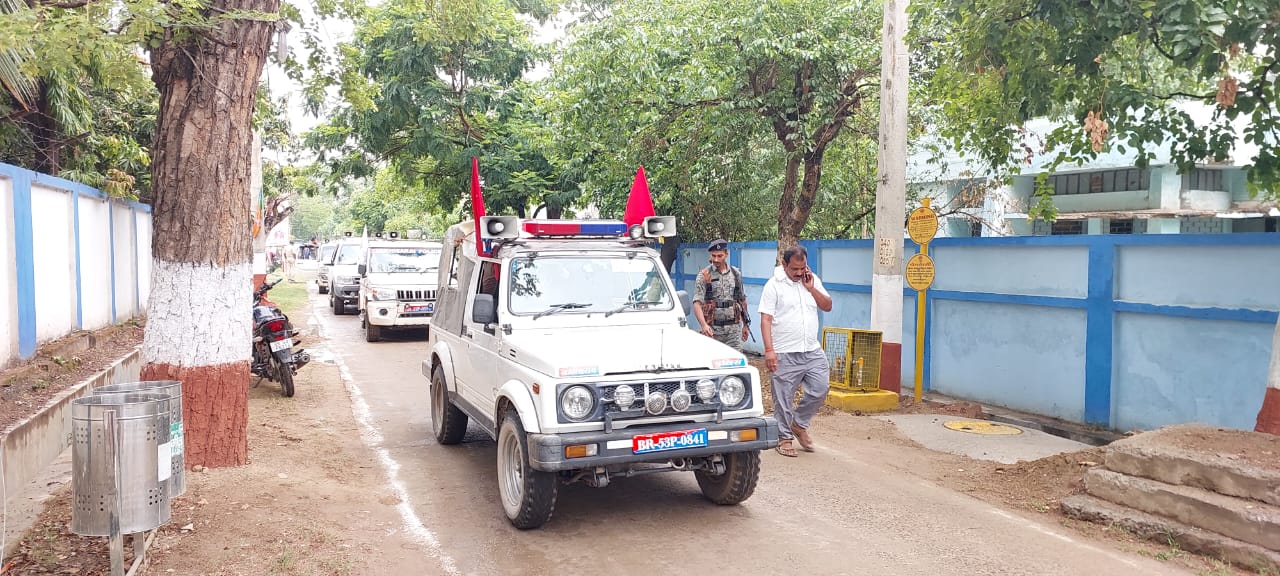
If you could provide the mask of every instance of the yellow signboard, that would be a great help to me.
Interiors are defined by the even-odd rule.
[[[935,277],[935,267],[932,258],[924,254],[916,254],[909,259],[906,265],[906,280],[909,286],[918,291],[925,290],[930,287]]]
[[[938,217],[935,211],[927,205],[915,209],[910,213],[907,226],[909,235],[912,240],[918,244],[924,244],[929,242],[933,239],[937,232],[938,226]]]

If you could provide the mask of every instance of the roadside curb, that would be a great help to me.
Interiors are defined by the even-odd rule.
[[[141,368],[140,345],[103,370],[55,395],[36,413],[12,426],[0,434],[0,457],[3,461],[2,479],[4,488],[2,497],[7,502],[19,494],[72,444],[71,402],[90,393],[93,389],[101,386],[138,380]],[[10,556],[19,543],[18,539],[5,539],[4,557]]]

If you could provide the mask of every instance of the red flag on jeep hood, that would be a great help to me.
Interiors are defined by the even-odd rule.
[[[473,156],[472,163],[471,188],[471,200],[475,232],[475,238],[477,249],[477,254],[482,255],[486,255],[483,241],[481,238],[481,217],[486,215],[482,193],[478,168],[478,158]]]
[[[624,214],[623,220],[628,227],[642,223],[646,217],[655,216],[656,214],[642,165],[637,172],[632,185]]]

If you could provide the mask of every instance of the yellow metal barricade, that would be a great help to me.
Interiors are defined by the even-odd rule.
[[[835,327],[824,327],[822,333],[822,346],[827,357],[830,369],[829,383],[832,388],[855,391],[871,391],[879,389],[882,333],[878,331],[861,330]]]

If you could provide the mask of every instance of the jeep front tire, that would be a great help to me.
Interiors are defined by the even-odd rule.
[[[499,430],[497,455],[499,494],[504,511],[511,524],[520,530],[537,528],[548,522],[553,513],[557,495],[556,476],[552,473],[534,470],[529,464],[527,437],[516,412],[512,410],[505,414]]]
[[[725,505],[736,505],[748,499],[752,494],[757,483],[760,466],[760,451],[748,451],[725,454],[721,455],[725,465],[725,472],[720,475],[712,475],[705,469],[695,470],[695,477],[704,496],[716,504]]]
[[[443,445],[459,444],[464,437],[467,430],[468,416],[451,403],[448,398],[445,378],[442,366],[437,364],[432,371],[431,397],[432,425],[434,434],[438,442]]]

